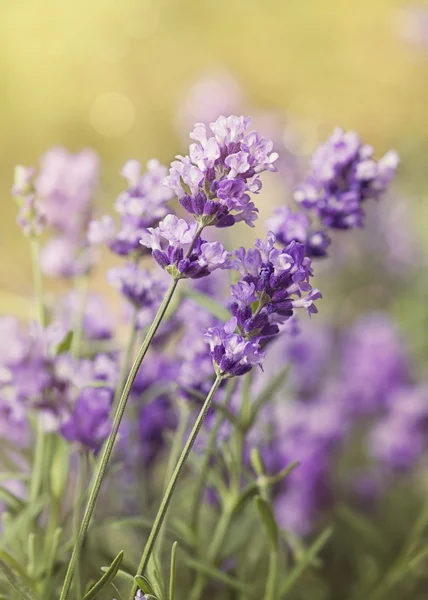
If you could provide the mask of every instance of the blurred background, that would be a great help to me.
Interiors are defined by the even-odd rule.
[[[0,312],[21,312],[18,298],[31,296],[32,286],[28,247],[15,224],[16,208],[10,194],[14,164],[37,165],[40,157],[49,147],[61,145],[74,151],[91,146],[102,157],[101,183],[98,198],[102,211],[109,211],[124,183],[118,171],[128,158],[138,158],[142,163],[153,156],[168,164],[175,154],[186,151],[188,131],[194,121],[214,118],[220,111],[253,114],[259,129],[282,143],[292,171],[296,158],[306,169],[306,157],[337,125],[358,131],[365,141],[375,146],[378,158],[389,148],[397,148],[402,160],[391,211],[369,216],[366,233],[351,233],[336,251],[338,257],[345,253],[343,280],[350,282],[342,292],[340,303],[349,306],[357,293],[365,309],[392,307],[419,346],[423,344],[424,302],[427,285],[423,281],[406,296],[402,276],[417,259],[419,277],[424,271],[428,212],[425,201],[428,178],[428,4],[415,4],[400,0],[361,0],[357,3],[313,0],[290,1],[218,0],[215,4],[191,0],[102,0],[62,2],[51,0],[3,0],[0,4],[0,127],[0,186],[2,214],[0,221]],[[398,254],[389,261],[390,278],[399,277],[393,291],[400,287],[400,303],[396,307],[391,287],[384,288],[373,273],[364,275],[366,260],[377,262],[376,252],[385,253],[386,249],[367,251],[367,237],[383,234],[387,228],[392,236],[387,246]],[[275,205],[291,201],[293,181],[274,186],[272,174],[260,199],[262,217],[268,217]],[[396,243],[406,227],[404,249]],[[358,277],[351,261],[350,254],[358,264]],[[241,236],[255,237],[244,227]],[[395,230],[389,225],[392,212]]]

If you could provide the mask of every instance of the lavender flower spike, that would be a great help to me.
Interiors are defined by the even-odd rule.
[[[140,243],[152,250],[152,254],[159,265],[175,278],[191,278],[196,279],[207,276],[214,270],[231,268],[231,256],[219,242],[207,242],[200,238],[198,234],[199,229],[196,221],[189,223],[170,214],[160,223],[158,228],[149,228],[142,236]]]
[[[252,120],[248,117],[230,115],[229,117],[221,116],[209,126],[210,132],[202,122],[196,124],[190,136],[196,142],[190,145],[188,156],[177,156],[177,160],[172,162],[169,175],[165,180],[165,184],[177,195],[182,206],[203,226],[212,225],[219,227],[232,226],[235,222],[242,221],[251,226],[257,217],[257,210],[248,193],[258,193],[262,186],[259,176],[263,171],[276,171],[274,164],[278,157],[278,153],[272,152],[273,141],[262,137],[258,132],[247,130]]]
[[[377,162],[373,158],[373,147],[363,144],[356,132],[347,132],[337,128],[328,140],[315,151],[312,158],[312,169],[305,181],[295,192],[294,199],[305,208],[315,210],[324,226],[339,229],[347,229],[362,226],[364,218],[363,203],[368,199],[378,199],[386,190],[394,175],[399,162],[398,154],[392,150]]]
[[[237,319],[234,317],[222,327],[213,327],[207,330],[205,334],[205,340],[210,346],[211,354],[217,373],[225,377],[231,377],[243,375],[252,369],[253,365],[261,365],[265,355],[261,350],[257,341],[248,341],[238,334],[234,333],[237,326]]]

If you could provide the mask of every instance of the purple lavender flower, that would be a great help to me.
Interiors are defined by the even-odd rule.
[[[177,415],[175,407],[170,397],[166,394],[161,394],[141,408],[138,420],[141,448],[145,464],[151,465],[165,446],[168,432],[174,431],[177,425]]]
[[[321,297],[319,290],[312,288],[308,280],[313,276],[310,258],[306,257],[304,246],[294,241],[281,251],[274,247],[275,236],[271,231],[267,237],[267,241],[257,240],[256,247],[246,251],[243,247],[236,251],[235,265],[243,279],[231,287],[233,301],[230,308],[233,317],[223,328],[219,327],[209,328],[204,339],[210,344],[212,358],[219,373],[231,376],[243,374],[251,369],[253,365],[262,363],[264,356],[260,351],[260,344],[264,345],[280,332],[278,324],[284,323],[293,316],[295,308],[305,308],[309,315],[317,312],[315,301]]]
[[[275,210],[273,215],[266,223],[267,229],[274,233],[278,242],[285,246],[294,241],[300,242],[305,245],[307,255],[311,257],[321,257],[326,256],[328,248],[330,244],[330,240],[325,231],[321,230],[310,230],[310,220],[308,216],[302,212],[293,212],[289,207],[282,207]]]
[[[87,249],[85,249],[73,239],[63,235],[50,239],[42,249],[40,260],[41,267],[45,275],[52,277],[72,278],[87,273],[92,264],[92,257]]]
[[[237,320],[234,316],[231,320],[222,327],[215,327],[208,329],[205,335],[205,341],[209,344],[213,361],[219,374],[228,377],[240,376],[251,370],[253,366],[262,364],[264,357],[264,352],[261,351],[257,341],[248,341],[238,334],[234,333],[237,325]]]
[[[120,217],[120,224],[118,232],[112,218],[104,215],[100,220],[92,221],[89,228],[88,239],[91,244],[107,244],[113,252],[124,257],[136,253],[140,255],[143,251],[139,241],[147,228],[155,226],[169,212],[166,203],[174,197],[172,191],[162,184],[168,170],[156,160],[152,159],[147,164],[147,171],[141,175],[141,164],[135,160],[128,161],[124,166],[121,173],[128,182],[128,189],[119,195],[114,206]]]
[[[207,242],[198,236],[198,225],[196,221],[189,223],[170,214],[162,221],[157,229],[149,228],[141,237],[141,245],[151,248],[153,256],[160,266],[175,278],[191,278],[196,279],[207,276],[216,269],[230,268],[230,253],[226,252],[220,242]]]
[[[391,396],[397,389],[408,384],[410,380],[410,368],[406,348],[397,330],[385,315],[379,314],[374,314],[365,317],[358,322],[345,337],[341,353],[341,379],[346,382],[346,397],[349,411],[355,413],[373,413],[389,405]]]
[[[71,330],[74,326],[73,320],[83,308],[82,323],[82,327],[84,338],[88,340],[107,340],[112,338],[115,320],[109,309],[108,304],[105,297],[97,293],[87,293],[82,299],[78,293],[72,292],[62,298],[56,308],[55,316],[54,320],[61,322],[66,330]]]
[[[312,288],[308,280],[313,276],[311,261],[305,254],[305,245],[293,241],[285,248],[281,250],[274,247],[276,237],[271,231],[267,237],[267,241],[257,240],[256,247],[246,252],[244,248],[240,248],[236,253],[235,265],[243,278],[241,282],[231,288],[234,301],[231,306],[231,313],[237,317],[237,322],[241,332],[246,335],[272,335],[278,331],[276,323],[285,321],[291,317],[295,308],[304,307],[309,314],[316,313],[315,301],[321,297],[319,290]],[[258,304],[255,311],[252,306],[256,300]]]
[[[123,266],[110,269],[107,274],[107,278],[110,284],[130,301],[134,306],[146,308],[159,304],[167,288],[168,282],[163,277],[155,276],[150,272],[141,268],[134,263],[128,263]]]
[[[296,191],[294,195],[295,200],[307,209],[315,211],[325,226],[338,229],[346,229],[362,226],[364,215],[362,205],[366,199],[377,199],[384,193],[395,174],[398,163],[398,157],[395,151],[388,152],[383,158],[376,162],[373,157],[373,148],[363,144],[355,132],[345,132],[340,129],[336,129],[330,138],[315,151],[312,158],[312,170],[304,182]]]
[[[428,389],[426,385],[412,388],[408,387],[397,391],[391,399],[390,409],[385,415],[375,426],[369,436],[369,448],[371,456],[381,463],[384,468],[394,471],[408,469],[416,463],[428,449],[427,433],[428,427]]]
[[[19,207],[19,211],[17,219],[17,223],[26,236],[39,236],[42,232],[46,224],[46,216],[39,202],[36,197],[34,187],[34,181],[35,169],[32,167],[24,167],[19,165],[15,168],[14,179],[14,183],[11,191],[17,202]]]
[[[259,176],[263,171],[275,171],[274,163],[279,155],[272,151],[273,143],[256,132],[248,130],[251,119],[232,115],[226,118],[222,116],[210,125],[211,133],[207,132],[206,125],[197,122],[190,136],[196,142],[190,145],[188,156],[177,156],[177,160],[171,164],[170,172],[165,182],[177,196],[182,206],[203,226],[214,225],[221,227],[230,226],[239,221],[243,221],[252,227],[258,211],[247,192],[258,193],[262,186]]]
[[[111,424],[109,416],[113,398],[113,391],[108,388],[102,388],[86,387],[80,394],[69,417],[59,429],[64,438],[72,442],[76,442],[91,451],[98,452],[110,432]]]
[[[35,183],[37,194],[41,200],[45,209],[49,225],[71,238],[80,238],[82,231],[85,231],[92,212],[92,202],[93,196],[98,186],[99,168],[99,158],[92,150],[86,149],[74,154],[63,148],[53,148],[42,157],[40,171]]]

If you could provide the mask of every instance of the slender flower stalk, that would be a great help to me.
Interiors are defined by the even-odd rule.
[[[29,494],[30,503],[34,503],[37,499],[42,483],[45,446],[44,440],[45,434],[41,416],[38,416],[36,426],[36,439],[34,461]],[[47,324],[45,304],[44,303],[43,280],[40,265],[40,246],[38,238],[32,235],[30,240],[32,261],[34,284],[36,296],[38,317],[40,326],[44,329]]]
[[[223,413],[219,412],[216,417],[216,420],[209,436],[203,459],[199,476],[197,480],[196,487],[194,492],[193,507],[191,512],[192,518],[192,529],[196,534],[198,531],[200,510],[202,503],[202,498],[207,478],[210,461],[213,454],[218,433],[225,417]],[[224,402],[224,406],[228,408],[231,399],[236,389],[238,381],[237,379],[232,379],[228,384],[228,388]]]
[[[143,575],[146,569],[169,506],[176,486],[184,466],[191,451],[211,405],[223,377],[219,374],[216,378],[209,392],[197,418],[172,475],[164,495],[148,539],[137,571],[137,575]],[[134,584],[131,591],[130,600],[134,600],[138,588],[137,584]]]
[[[115,395],[113,403],[113,408],[116,408],[120,399],[121,391],[123,390],[134,350],[138,331],[137,325],[139,312],[137,308],[135,308],[132,315],[129,334],[124,357],[122,363]]]
[[[121,423],[134,380],[167,309],[176,289],[179,279],[173,279],[151,326],[148,332],[132,367],[122,392],[113,421],[112,429],[104,447],[94,479],[88,501],[82,521],[79,533],[75,543],[60,596],[60,600],[65,600],[68,596],[73,578],[77,559],[87,533],[96,504],[100,490],[113,450],[118,431]]]

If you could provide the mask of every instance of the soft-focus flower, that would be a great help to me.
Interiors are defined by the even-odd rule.
[[[406,385],[410,380],[410,367],[406,347],[397,330],[387,317],[382,314],[373,314],[362,319],[345,335],[341,353],[341,369],[340,376],[345,385],[348,409],[352,413],[372,413],[389,405],[391,396],[399,388]]]
[[[148,308],[159,304],[167,288],[168,284],[164,277],[157,276],[133,263],[126,263],[124,266],[111,268],[107,274],[107,279],[111,285],[137,307]]]
[[[65,421],[60,430],[61,434],[69,441],[78,443],[90,450],[96,452],[98,451],[110,432],[111,424],[109,416],[113,398],[113,392],[110,388],[86,387],[82,391],[78,397],[69,418]]]
[[[88,239],[91,244],[107,244],[112,251],[119,255],[125,256],[143,253],[143,249],[139,242],[146,229],[155,226],[168,213],[167,202],[172,199],[173,195],[172,191],[162,184],[167,172],[167,168],[154,159],[147,162],[147,171],[141,175],[141,164],[135,160],[128,161],[124,166],[121,173],[128,182],[128,189],[119,195],[114,206],[120,217],[120,222],[118,230],[111,216],[104,216],[98,220],[92,221],[89,228]]]
[[[92,263],[92,258],[88,250],[76,244],[74,240],[65,236],[52,237],[46,244],[41,251],[40,261],[41,267],[45,275],[52,277],[72,278],[87,273]]]
[[[50,150],[42,157],[40,171],[35,183],[37,194],[43,205],[49,225],[71,238],[80,238],[86,227],[92,213],[92,202],[94,194],[98,186],[99,170],[99,158],[92,150],[86,149],[74,154],[64,148],[58,147]]]
[[[425,384],[414,388],[405,387],[397,391],[390,400],[390,408],[374,427],[370,433],[368,445],[370,454],[373,458],[380,462],[383,467],[394,471],[412,468],[428,449],[427,431],[428,423],[428,388]]]
[[[325,256],[330,245],[330,239],[324,230],[312,230],[310,227],[310,220],[308,216],[302,212],[294,212],[288,207],[282,207],[275,210],[273,215],[266,223],[267,229],[274,233],[278,242],[285,246],[294,241],[300,242],[305,245],[307,255],[311,257],[321,257]]]
[[[395,151],[391,151],[378,161],[373,160],[373,147],[363,144],[356,132],[346,132],[337,128],[328,140],[315,151],[312,158],[312,169],[305,181],[295,192],[294,197],[303,207],[315,211],[324,226],[339,229],[347,229],[361,226],[364,218],[363,202],[369,199],[377,199],[385,192],[395,173],[399,160]]]
[[[153,256],[160,266],[175,277],[196,279],[207,276],[214,270],[230,268],[230,255],[219,242],[207,242],[198,236],[198,224],[194,221],[189,223],[170,214],[162,221],[156,229],[150,228],[141,235],[141,244],[151,249]]]
[[[207,128],[203,123],[197,123],[189,136],[196,142],[190,145],[188,156],[177,156],[177,160],[172,162],[169,175],[164,182],[177,196],[182,206],[203,225],[229,226],[238,221],[243,221],[252,226],[257,216],[257,210],[248,193],[258,193],[262,186],[259,176],[262,171],[275,171],[274,163],[279,155],[272,151],[273,143],[256,132],[249,130],[251,119],[232,115],[228,117],[221,116]]]

